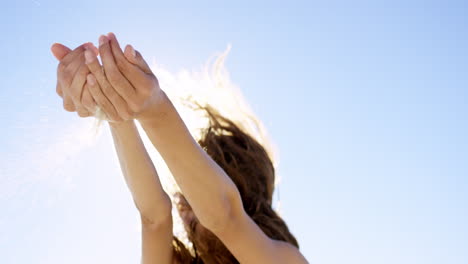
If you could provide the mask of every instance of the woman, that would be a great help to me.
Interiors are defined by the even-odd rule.
[[[271,160],[264,147],[232,121],[224,117],[209,106],[199,106],[207,113],[210,123],[198,142],[193,138],[168,96],[159,86],[158,80],[140,54],[129,45],[122,51],[114,34],[100,36],[98,50],[88,42],[72,51],[60,44],[53,44],[52,51],[59,60],[57,92],[64,100],[64,108],[68,111],[76,111],[83,117],[94,115],[96,107],[101,108],[109,122],[122,170],[142,220],[142,263],[308,263],[299,251],[297,242],[282,219],[271,208],[275,174]],[[133,120],[138,120],[151,141],[166,163],[181,191],[177,196],[177,207],[183,221],[194,250],[187,249],[172,233],[171,200],[162,187],[155,169],[142,143]],[[99,52],[102,62],[102,67],[96,57]]]

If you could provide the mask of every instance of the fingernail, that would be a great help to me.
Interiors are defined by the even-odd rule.
[[[91,74],[88,74],[87,77],[87,82],[92,86],[96,85],[95,84],[95,81]]]
[[[90,49],[86,49],[84,53],[85,57],[85,61],[87,65],[88,64],[92,62],[94,58],[93,53]]]
[[[91,43],[91,45],[89,49],[95,54],[96,57],[99,53],[99,52],[98,48]]]
[[[99,44],[100,46],[108,42],[109,39],[104,35],[101,35],[99,39]]]
[[[111,39],[115,39],[115,34],[113,32],[109,32],[107,35],[108,38]]]

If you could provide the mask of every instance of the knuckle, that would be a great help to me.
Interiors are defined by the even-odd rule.
[[[66,111],[71,112],[75,111],[75,107],[74,107],[73,103],[66,101],[64,101],[63,106]]]
[[[78,116],[83,117],[87,117],[88,116],[87,112],[80,111],[76,112],[78,113]]]

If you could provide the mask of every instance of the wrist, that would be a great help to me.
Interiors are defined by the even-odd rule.
[[[108,122],[110,128],[113,129],[120,129],[124,128],[133,127],[134,125],[134,121],[133,119],[131,120],[124,121],[118,122]]]
[[[136,118],[140,123],[147,123],[161,118],[161,116],[164,116],[166,111],[166,107],[165,107],[170,100],[169,99],[167,95],[162,89],[158,89],[149,101],[148,106],[144,111],[139,114]]]

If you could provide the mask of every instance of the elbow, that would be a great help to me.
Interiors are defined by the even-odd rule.
[[[157,217],[152,217],[150,218],[145,215],[141,214],[140,213],[141,224],[143,229],[150,230],[154,231],[167,229],[167,228],[172,226],[172,215],[169,213],[170,214],[160,215]]]
[[[139,210],[140,214],[140,218],[142,226],[147,229],[160,229],[161,227],[165,227],[169,224],[172,224],[172,205],[169,197],[165,202],[156,204],[158,206],[154,208],[148,208],[144,210]]]
[[[239,192],[236,187],[231,190],[225,193],[227,194],[221,198],[219,208],[212,210],[212,213],[207,215],[209,217],[198,217],[201,224],[215,234],[221,233],[228,228],[231,222],[239,215],[244,212],[241,198]]]

